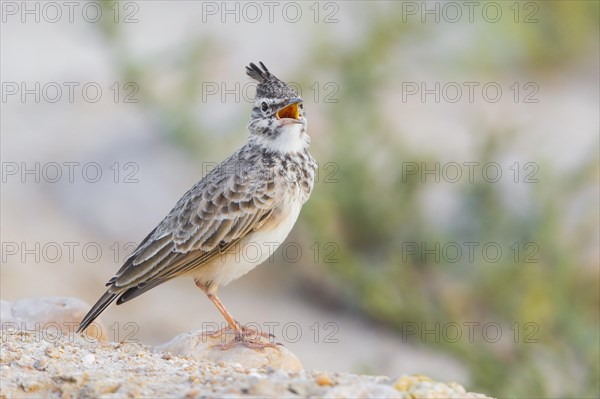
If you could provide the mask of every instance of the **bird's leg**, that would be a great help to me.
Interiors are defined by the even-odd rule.
[[[239,324],[234,318],[227,310],[219,299],[216,294],[211,293],[207,294],[208,298],[212,301],[219,311],[223,316],[231,329],[235,332],[236,336],[242,334],[243,330]]]
[[[224,317],[227,322],[228,326],[221,328],[214,332],[204,334],[212,337],[216,337],[221,335],[227,331],[228,329],[232,329],[235,333],[239,333],[238,328],[239,324],[234,318],[226,309],[222,303],[218,298],[211,288],[210,284],[207,284],[199,280],[195,281],[196,286],[202,290],[208,297],[213,303]]]
[[[276,344],[269,342],[262,342],[261,337],[269,338],[273,337],[267,333],[263,333],[251,328],[243,326],[235,320],[233,316],[227,310],[215,293],[207,293],[208,298],[212,301],[223,316],[227,322],[229,326],[235,333],[235,339],[220,346],[224,350],[229,349],[239,342],[243,343],[246,346],[255,349],[263,349],[266,347],[276,347]],[[220,330],[212,335],[215,335],[224,331]]]

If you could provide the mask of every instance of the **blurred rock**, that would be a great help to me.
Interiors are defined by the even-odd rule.
[[[238,344],[226,350],[221,349],[221,345],[231,342],[235,336],[231,333],[214,336],[199,330],[178,335],[169,342],[155,347],[156,351],[182,356],[187,355],[195,359],[207,359],[216,362],[237,363],[245,368],[253,368],[270,367],[274,369],[293,371],[303,370],[302,364],[297,356],[280,344],[275,348],[267,347],[262,350],[251,349],[242,344]],[[270,342],[266,337],[260,337],[262,342],[266,343]]]
[[[12,302],[0,300],[0,322],[2,331],[31,331],[42,332],[55,335],[74,333],[80,322],[91,306],[83,301],[75,298],[57,297],[42,297],[38,298],[28,298]],[[97,321],[86,330],[85,335],[102,341],[106,340],[106,330],[100,322]]]

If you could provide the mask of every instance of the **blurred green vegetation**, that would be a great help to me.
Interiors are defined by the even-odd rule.
[[[557,175],[550,159],[539,159],[539,183],[529,185],[529,199],[516,209],[505,205],[506,187],[481,180],[458,186],[461,212],[444,227],[433,224],[426,218],[421,204],[425,194],[436,182],[411,179],[403,182],[399,164],[402,160],[427,162],[430,166],[436,161],[427,151],[407,148],[395,132],[387,131],[377,94],[387,77],[377,75],[394,45],[412,27],[396,23],[398,15],[381,12],[361,46],[342,52],[333,44],[321,44],[308,64],[326,61],[328,65],[344,65],[339,74],[342,107],[332,108],[332,139],[336,144],[324,158],[340,162],[339,184],[321,184],[315,192],[307,211],[307,222],[317,242],[335,238],[340,247],[341,262],[327,265],[359,308],[373,318],[403,331],[409,321],[432,328],[435,324],[495,321],[501,324],[504,333],[514,334],[510,327],[516,321],[521,329],[519,338],[499,347],[479,338],[472,343],[437,341],[435,335],[424,336],[426,345],[438,345],[466,363],[475,379],[473,389],[503,397],[569,397],[596,396],[599,391],[600,355],[598,329],[599,317],[598,266],[586,256],[592,247],[597,253],[598,206],[593,197],[586,203],[572,234],[566,232],[568,210],[584,193],[597,189],[599,163],[597,147],[582,155],[580,168],[567,175]],[[516,24],[495,27],[482,37],[481,48],[500,48],[509,46],[522,46],[518,59],[508,63],[536,76],[586,58],[590,45],[598,33],[598,3],[572,4],[565,2],[546,2],[541,5],[539,25],[515,31]],[[425,243],[428,249],[436,243],[497,242],[505,249],[515,242],[535,244],[526,249],[540,262],[528,264],[523,250],[516,261],[510,256],[503,256],[498,263],[463,263],[437,262],[431,257],[401,257],[402,243]],[[497,132],[492,126],[483,126],[474,133],[480,137],[472,159],[483,164],[505,158],[526,132]],[[497,65],[490,64],[490,59],[481,60],[480,67],[496,71],[508,62],[496,57]],[[548,371],[548,361],[560,376],[552,385]],[[377,137],[366,134],[374,149],[365,150],[364,132],[377,132]],[[386,162],[375,169],[369,154],[374,154]],[[537,343],[529,342],[524,333],[532,333]]]
[[[552,159],[537,158],[539,183],[527,185],[527,200],[515,207],[502,200],[511,195],[503,185],[482,181],[453,185],[460,209],[447,224],[435,224],[424,214],[423,199],[435,183],[402,178],[399,163],[405,161],[436,162],[436,156],[424,149],[411,148],[403,140],[403,132],[389,130],[379,96],[387,84],[400,47],[409,40],[426,45],[436,33],[429,24],[401,23],[400,7],[367,7],[364,12],[369,24],[366,33],[353,47],[341,46],[319,29],[308,35],[312,48],[293,81],[311,82],[311,74],[321,71],[333,74],[340,87],[340,106],[323,107],[330,131],[312,146],[322,164],[333,160],[339,167],[336,184],[319,183],[302,216],[305,243],[334,241],[339,247],[338,262],[312,265],[327,275],[320,282],[354,309],[402,334],[407,322],[431,326],[435,323],[498,322],[505,333],[515,334],[510,327],[519,322],[519,339],[493,344],[476,338],[472,344],[464,339],[454,343],[428,336],[423,344],[452,354],[469,368],[474,383],[468,388],[501,397],[595,397],[600,390],[599,302],[597,253],[598,205],[588,199],[598,191],[599,165],[597,147],[582,155],[579,169],[561,175],[553,168]],[[589,48],[598,41],[598,2],[539,1],[538,23],[532,24],[499,23],[477,26],[476,46],[440,60],[444,67],[460,69],[465,67],[492,76],[500,71],[531,76],[560,76],[567,67],[590,60]],[[142,103],[156,113],[164,131],[183,147],[204,157],[212,147],[193,113],[206,54],[216,49],[210,38],[192,38],[185,48],[177,49],[172,57],[161,57],[160,65],[170,58],[184,74],[175,97],[178,103],[162,100],[160,96],[147,91]],[[513,243],[534,243],[536,247],[522,248],[518,261],[503,255],[499,263],[433,262],[431,257],[402,257],[402,243],[425,243],[429,249],[437,242],[472,242],[499,242],[505,250]],[[508,156],[527,131],[501,131],[482,123],[472,131],[477,143],[470,161],[495,162]],[[119,28],[114,25],[101,28],[116,50],[115,61],[126,81],[151,81],[152,74],[147,65],[135,62],[119,44]],[[526,263],[524,255],[535,248],[537,263]],[[524,327],[531,322],[536,342],[526,342],[526,334],[533,331]],[[579,213],[567,212],[575,203],[584,209]],[[371,154],[376,154],[378,163],[372,162]],[[513,49],[505,53],[494,49]]]

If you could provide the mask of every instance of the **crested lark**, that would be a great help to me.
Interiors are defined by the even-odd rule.
[[[248,129],[249,137],[245,145],[208,174],[185,193],[165,218],[146,237],[118,271],[106,284],[109,288],[81,321],[78,332],[83,331],[116,299],[118,306],[175,277],[188,274],[215,305],[235,334],[234,342],[242,342],[250,347],[261,348],[265,346],[256,336],[256,331],[241,326],[226,309],[217,296],[217,289],[242,276],[266,260],[289,233],[296,221],[302,206],[308,199],[313,187],[316,162],[308,152],[309,140],[302,100],[289,86],[270,73],[262,62],[259,67],[252,63],[246,69],[247,74],[258,82]],[[261,256],[243,256],[250,245],[259,251]]]

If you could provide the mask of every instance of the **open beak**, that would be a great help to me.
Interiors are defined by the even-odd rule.
[[[304,100],[298,97],[289,101],[284,107],[277,111],[276,115],[277,119],[284,119],[283,123],[303,123],[299,120],[300,116],[298,105]]]

